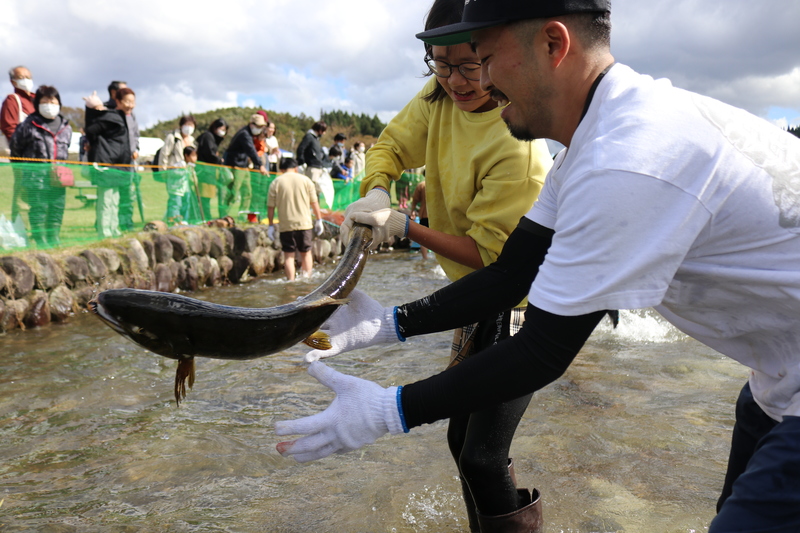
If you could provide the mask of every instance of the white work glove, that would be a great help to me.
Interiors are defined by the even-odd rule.
[[[314,228],[315,234],[318,236],[322,235],[324,231],[324,227],[323,223],[321,219],[319,219],[315,221]]]
[[[85,102],[86,107],[91,109],[95,109],[103,106],[103,102],[98,96],[96,91],[93,91],[92,95],[85,97],[81,97]]]
[[[400,412],[398,387],[383,388],[376,383],[340,373],[319,362],[313,362],[307,372],[321,383],[335,392],[336,396],[326,411],[300,419],[275,422],[275,432],[277,436],[294,435],[305,435],[295,440],[277,443],[276,450],[285,457],[293,456],[297,462],[307,462],[323,458],[335,453],[345,453],[372,443],[386,433],[397,434],[407,432]]]
[[[402,238],[407,236],[409,224],[409,217],[401,212],[388,208],[369,213],[361,212],[354,213],[352,218],[354,222],[372,226],[373,234],[373,240],[371,245],[371,249],[377,249],[381,243],[390,241],[395,236]]]
[[[366,196],[354,202],[348,206],[345,212],[345,218],[340,228],[341,241],[346,244],[349,240],[349,236],[354,222],[352,218],[355,213],[363,212],[367,213],[391,207],[391,199],[389,193],[382,189],[374,188],[367,193]]]
[[[357,349],[383,344],[389,344],[404,341],[399,335],[394,314],[394,307],[384,307],[359,289],[354,289],[349,296],[349,302],[341,307],[321,326],[320,330],[330,336],[331,348],[327,350],[313,350],[304,355],[304,360],[309,363]]]
[[[274,225],[270,225],[268,229],[268,237],[271,241],[275,241],[275,229]]]

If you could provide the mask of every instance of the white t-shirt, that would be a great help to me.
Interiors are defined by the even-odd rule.
[[[756,402],[776,421],[787,415],[800,416],[800,140],[759,118],[715,100],[672,87],[668,80],[653,80],[619,64],[613,67],[598,86],[589,110],[576,131],[569,148],[560,153],[528,218],[555,231],[553,242],[528,295],[531,303],[551,313],[573,316],[599,310],[654,307],[680,330],[752,369],[750,381]]]
[[[278,163],[278,156],[272,153],[273,149],[279,147],[278,141],[274,135],[265,139],[266,150],[268,162],[273,163]]]

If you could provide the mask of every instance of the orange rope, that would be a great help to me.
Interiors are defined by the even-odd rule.
[[[80,161],[34,158],[12,157],[5,157],[10,160],[21,162],[44,162],[66,164],[78,165],[118,167],[139,167],[155,169],[160,169],[160,165],[141,164],[143,165],[133,164],[120,164],[98,163]],[[234,167],[224,165],[201,162],[197,162],[198,165],[221,168],[227,168],[233,170],[247,170],[250,172],[258,172],[257,170]],[[167,170],[176,169],[181,169],[186,167],[168,167]]]

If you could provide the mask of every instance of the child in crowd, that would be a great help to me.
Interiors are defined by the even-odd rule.
[[[167,211],[165,218],[170,224],[181,223],[197,216],[197,200],[194,196],[193,191],[197,190],[197,179],[195,171],[195,165],[197,161],[197,151],[193,146],[188,146],[183,149],[184,159],[184,168],[169,169],[166,184],[168,195]]]

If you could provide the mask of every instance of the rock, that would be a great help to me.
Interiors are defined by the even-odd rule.
[[[85,250],[79,255],[86,260],[89,273],[89,278],[95,281],[98,281],[108,276],[109,270],[105,262],[93,251],[89,250]]]
[[[142,290],[155,290],[155,278],[154,274],[150,271],[143,272],[134,274],[133,279],[126,284],[130,287]]]
[[[18,299],[16,300],[10,300],[5,302],[5,307],[6,311],[3,319],[3,323],[0,329],[7,331],[18,328],[25,328],[23,321],[30,307],[30,305],[28,301],[24,299]]]
[[[62,268],[67,284],[73,287],[79,282],[86,281],[90,274],[88,263],[85,257],[73,256],[66,256],[61,260]]]
[[[191,255],[199,255],[203,253],[203,244],[201,234],[193,228],[185,228],[180,230],[180,232],[188,246],[188,250]]]
[[[169,266],[172,272],[172,277],[174,285],[173,290],[178,287],[182,286],[184,282],[186,275],[186,271],[184,266],[182,262],[173,262],[169,264]]]
[[[4,325],[4,320],[6,312],[6,308],[5,303],[1,298],[0,300],[0,333],[4,333],[5,332]]]
[[[78,308],[82,309],[86,309],[88,302],[92,300],[97,294],[95,287],[88,286],[79,289],[73,292],[75,298],[75,302]]]
[[[191,256],[183,261],[183,265],[185,270],[185,276],[179,286],[182,290],[189,291],[196,291],[198,288],[198,273],[195,264],[197,260],[195,256]]]
[[[140,241],[148,260],[148,269],[153,270],[156,264],[155,253],[155,246],[153,242],[149,239],[145,239]]]
[[[115,251],[105,248],[97,248],[92,250],[96,256],[100,258],[105,265],[109,273],[116,273],[120,270],[121,262],[119,255]]]
[[[76,299],[71,290],[64,285],[59,285],[48,295],[51,318],[54,322],[65,322],[70,316],[74,314],[77,308]]]
[[[228,275],[228,279],[233,283],[238,283],[246,280],[245,276],[251,266],[252,260],[250,254],[245,252],[233,260],[233,265]]]
[[[51,320],[49,302],[47,293],[40,290],[33,292],[30,298],[30,307],[23,320],[24,324],[27,328],[34,328],[43,326],[49,324]]]
[[[245,244],[244,251],[252,253],[257,248],[258,244],[258,231],[253,227],[249,227],[244,231],[245,237]]]
[[[128,246],[125,251],[129,259],[130,259],[131,267],[134,271],[140,272],[144,272],[148,271],[149,261],[143,246],[139,240],[131,238],[124,243]]]
[[[173,271],[165,264],[161,263],[155,266],[155,290],[162,292],[172,292],[176,286],[173,280]]]
[[[224,254],[229,257],[233,257],[234,253],[235,243],[235,239],[233,234],[230,229],[224,228],[220,228],[219,230],[224,240]]]
[[[233,260],[226,255],[216,259],[220,269],[220,273],[221,277],[230,281],[229,274],[233,267]]]
[[[29,254],[26,262],[34,272],[36,280],[36,288],[43,290],[49,290],[59,285],[62,281],[64,277],[62,270],[56,263],[49,254],[41,252],[34,252]]]
[[[212,258],[217,259],[225,254],[225,245],[223,239],[220,234],[214,231],[209,230],[207,233],[210,241],[208,255]]]
[[[0,266],[10,280],[10,283],[6,282],[5,288],[1,291],[10,294],[14,299],[18,299],[27,295],[33,290],[35,282],[35,276],[33,270],[21,259],[16,257],[7,256],[0,258]]]
[[[169,239],[173,246],[173,254],[172,258],[176,261],[180,261],[187,256],[188,247],[186,242],[178,236],[170,234],[165,235]]]
[[[206,255],[198,257],[198,266],[199,283],[201,287],[205,286],[209,286],[209,278],[211,274],[211,259]]]
[[[236,228],[231,228],[228,230],[233,236],[233,253],[232,258],[238,257],[243,253],[247,251],[246,249],[246,237],[244,231],[240,229]]]
[[[154,233],[150,235],[154,246],[155,259],[157,263],[168,263],[173,260],[174,251],[172,241],[165,235],[158,233]]]
[[[258,247],[250,254],[251,262],[249,269],[250,276],[258,277],[266,272],[269,258],[265,248]]]
[[[10,282],[10,280],[6,275],[4,270],[0,268],[0,294],[3,293],[7,293],[10,288],[11,287],[7,287],[7,284],[11,283]]]
[[[222,275],[221,270],[219,264],[217,260],[213,258],[207,258],[209,263],[209,274],[206,283],[207,286],[217,286],[221,284]]]
[[[160,220],[155,220],[147,223],[144,227],[144,231],[149,232],[164,232],[168,231],[168,227],[166,223]]]

